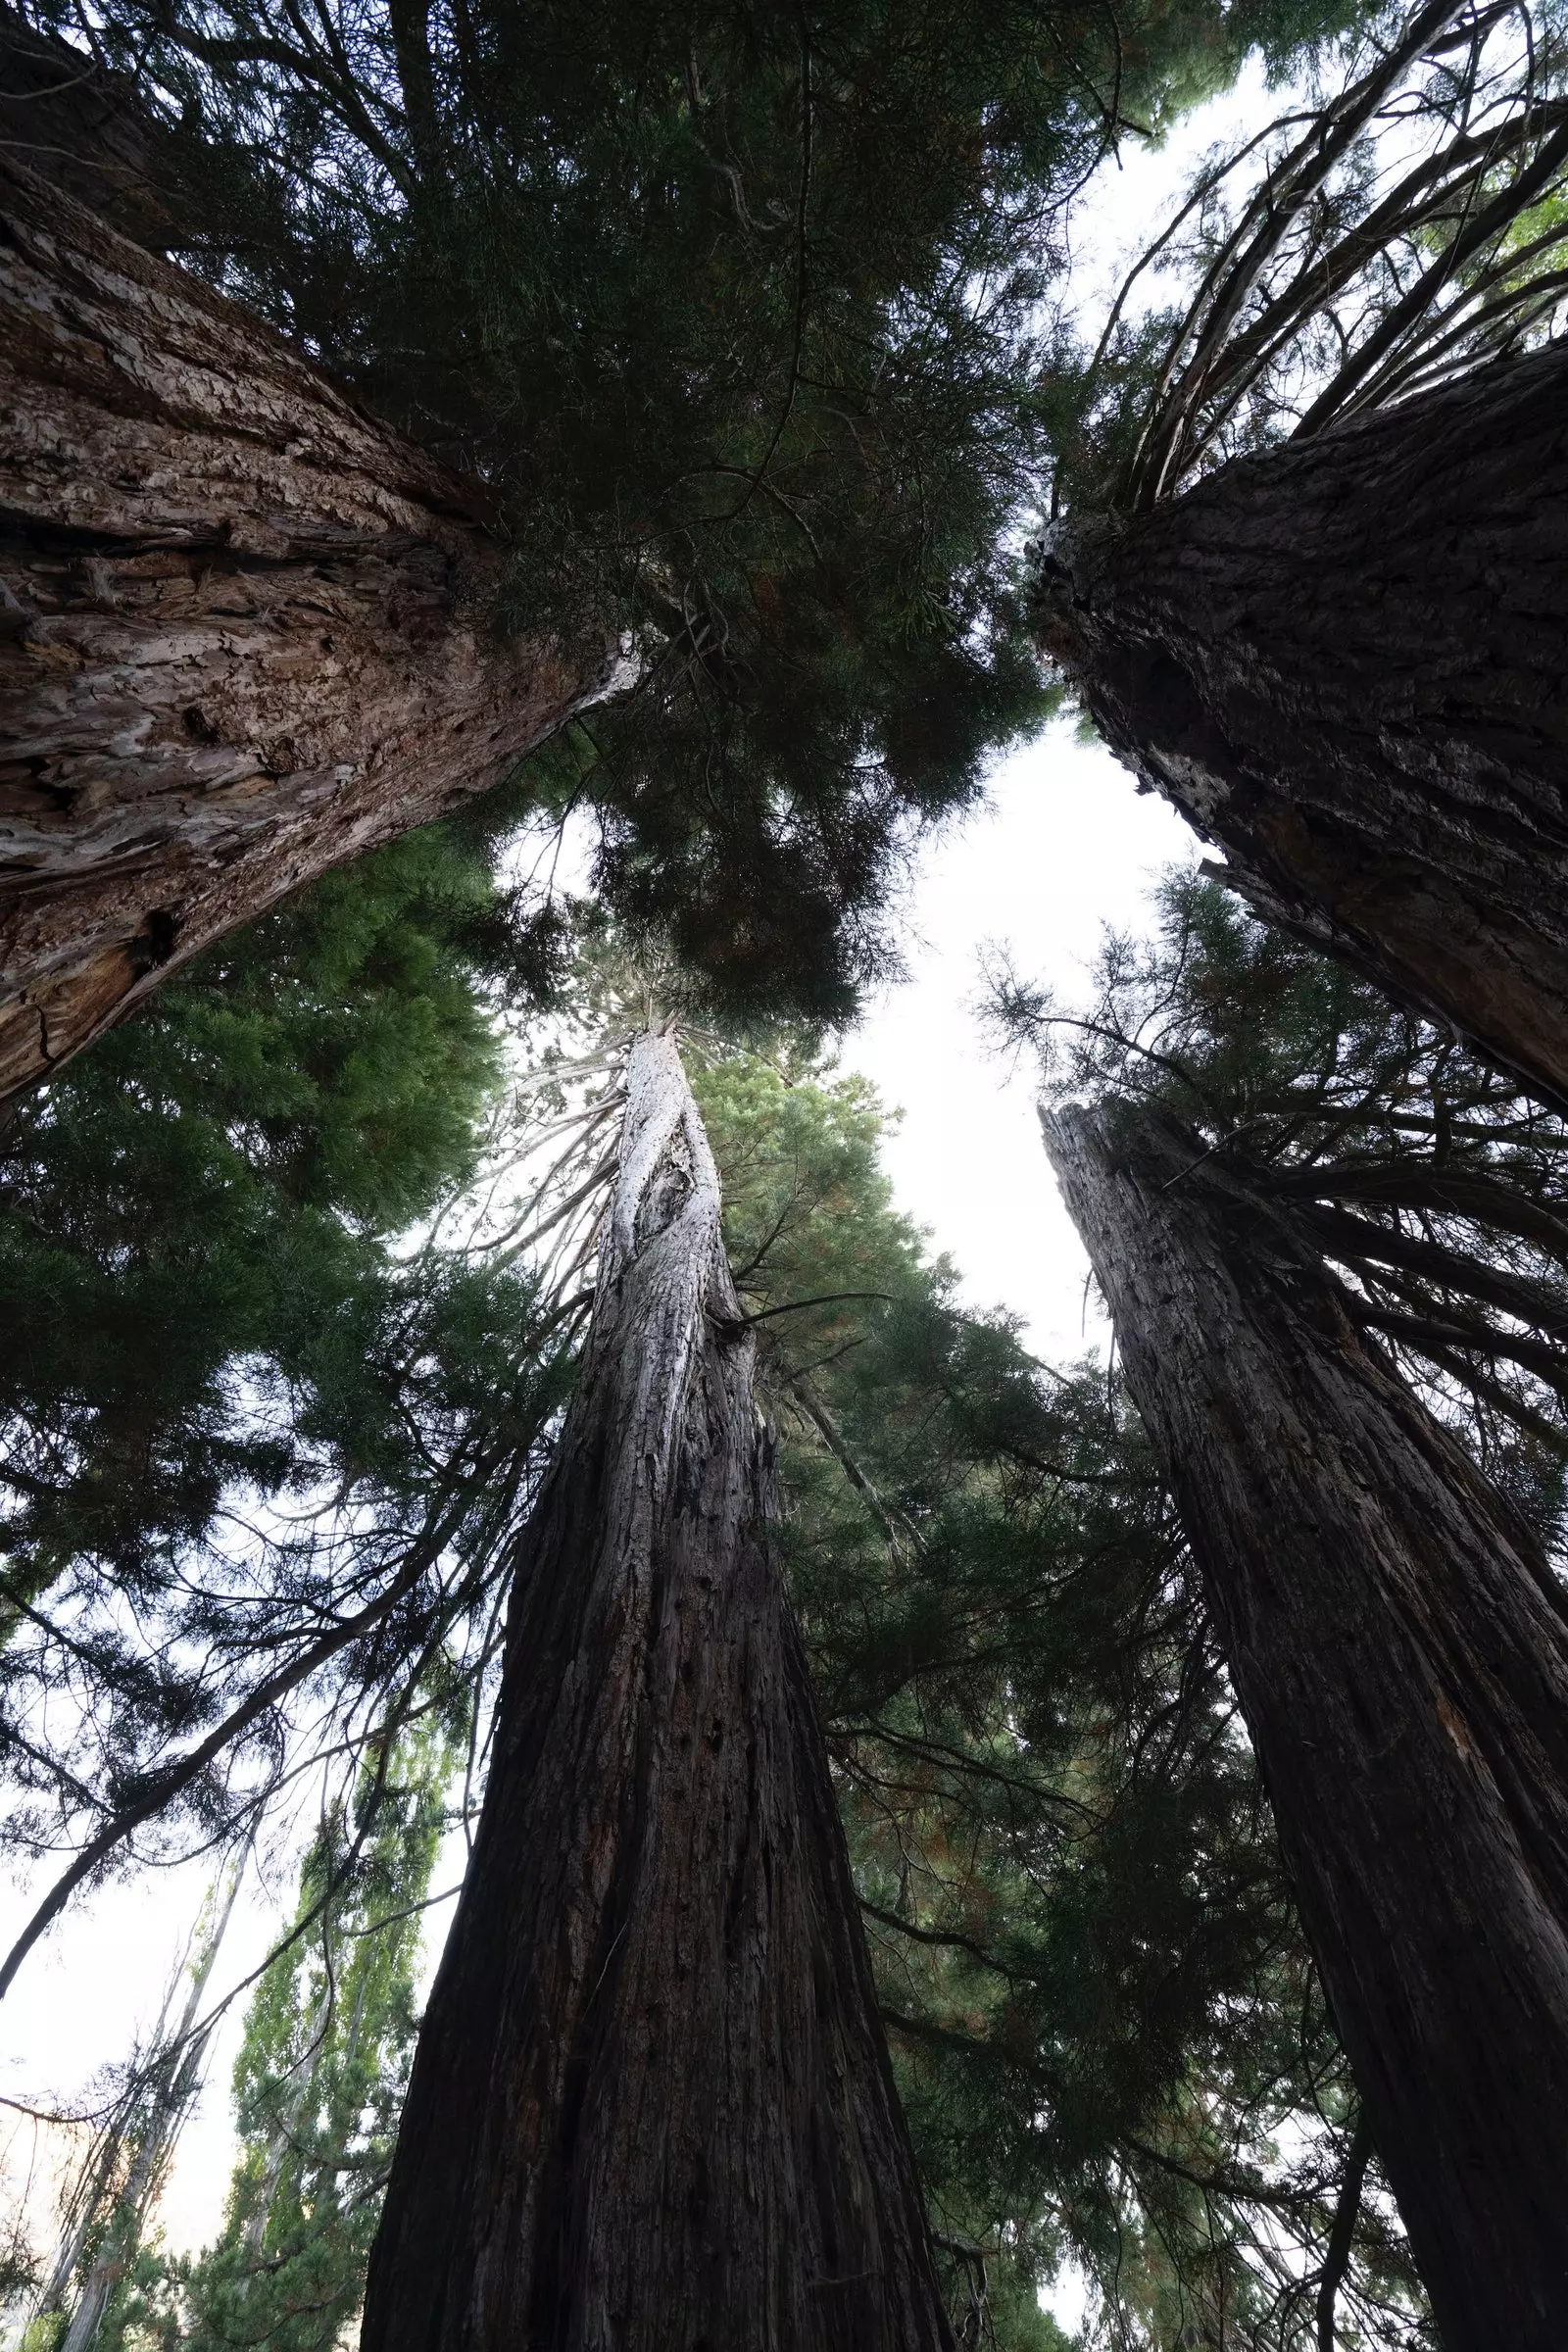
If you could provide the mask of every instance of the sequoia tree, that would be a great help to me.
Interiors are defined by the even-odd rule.
[[[569,655],[535,636],[503,644],[485,617],[502,560],[484,496],[376,418],[263,322],[186,271],[135,245],[7,155],[0,162],[0,505],[5,513],[0,554],[0,1097],[47,1072],[116,1020],[172,969],[318,873],[484,789],[611,680],[606,649]]]
[[[1568,153],[1561,28],[1543,21],[1518,44],[1510,23],[1431,0],[1306,128],[1271,151],[1268,172],[1233,213],[1222,211],[1226,171],[1210,171],[1148,260],[1192,232],[1206,267],[1175,331],[1113,320],[1082,378],[1057,486],[1070,507],[1046,537],[1035,614],[1041,642],[1076,681],[1110,749],[1228,855],[1227,877],[1258,906],[1349,959],[1403,1001],[1457,1027],[1548,1101],[1568,1102],[1568,835],[1562,811],[1568,722],[1560,650],[1568,608],[1568,351],[1547,337],[1564,286],[1561,188]]]
[[[172,192],[122,206],[123,140],[88,106],[65,180],[185,267],[133,246],[14,162],[0,185],[5,416],[0,846],[0,1092],[52,1068],[197,948],[324,867],[498,781],[554,729],[554,753],[526,772],[519,807],[596,811],[599,890],[629,919],[662,922],[731,1002],[787,993],[838,1014],[877,956],[888,868],[910,825],[973,797],[985,752],[1039,715],[1047,698],[1017,607],[1010,526],[1038,488],[1038,296],[1062,254],[1053,223],[1133,110],[1144,124],[1229,74],[1260,33],[1280,56],[1345,0],[1186,0],[1054,23],[1047,42],[1030,1],[842,0],[761,17],[708,0],[443,0],[418,10],[268,0],[117,0],[72,28],[146,114],[142,145]],[[51,159],[60,87],[89,74],[82,52],[42,46],[60,66],[45,109],[30,52],[7,152]]]
[[[479,2352],[514,2344],[752,2347],[938,2347],[950,2342],[881,2032],[809,1678],[773,1551],[773,1448],[752,1398],[754,1340],[722,1255],[718,1179],[671,1035],[637,1040],[580,1385],[519,1558],[490,1773],[470,1868],[423,2026],[369,2277],[364,2335],[368,2352]]]
[[[1046,1115],[1047,1146],[1113,1313],[1130,1390],[1165,1461],[1273,1802],[1300,1909],[1445,2343],[1457,2352],[1556,2345],[1568,2321],[1568,1612],[1533,1530],[1399,1380],[1289,1213],[1169,1120],[1110,1104]]]

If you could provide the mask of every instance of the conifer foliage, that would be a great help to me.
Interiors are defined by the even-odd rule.
[[[1339,87],[1203,170],[1188,203],[1134,271],[1094,353],[1076,352],[1054,385],[1060,462],[1035,609],[1038,627],[1114,752],[1228,855],[1233,878],[1258,907],[1334,951],[1424,1014],[1447,1021],[1545,1101],[1567,1102],[1564,836],[1557,789],[1568,732],[1559,663],[1568,501],[1557,421],[1563,404],[1568,55],[1554,8],[1513,14],[1434,3],[1372,21]],[[1170,315],[1138,314],[1141,272],[1153,264],[1177,270],[1192,297]]]
[[[144,1576],[160,1544],[204,1533],[226,1479],[284,1485],[311,1424],[311,1396],[342,1426],[352,1411],[362,1452],[388,1409],[364,1355],[378,1292],[385,1314],[400,1287],[388,1243],[472,1169],[500,1081],[501,1050],[478,983],[509,960],[509,907],[490,878],[484,844],[429,829],[358,865],[221,948],[137,1020],[13,1111],[0,1138],[0,1321],[30,1336],[0,1370],[9,1575],[35,1592],[73,1561]],[[251,1392],[280,1383],[288,1414],[250,1412],[235,1386],[241,1363]]]
[[[240,2150],[220,2236],[178,2281],[179,2342],[197,2352],[265,2344],[285,2352],[328,2352],[356,2314],[412,2057],[416,2027],[416,1972],[427,1899],[457,1760],[441,1735],[421,1726],[365,1771],[357,1794],[358,1823],[327,1817],[302,1869],[295,1938],[269,1968],[252,2003],[233,2081]]]
[[[38,0],[36,27],[68,31],[135,90],[172,194],[159,240],[189,265],[182,276],[75,215],[67,236],[53,190],[13,176],[1,291],[16,405],[50,421],[16,459],[6,502],[21,519],[3,723],[26,778],[6,912],[1,1080],[21,1086],[80,1046],[188,956],[328,865],[500,780],[552,732],[535,795],[597,808],[600,889],[625,919],[661,922],[727,998],[842,1008],[885,947],[879,906],[909,830],[971,798],[984,753],[1038,718],[1048,700],[1022,621],[1010,546],[1039,487],[1038,300],[1062,261],[1061,211],[1117,137],[1224,77],[1260,35],[1283,53],[1326,12],[1279,1],[1047,12],[1020,0],[964,10],[852,0],[783,12],[682,5],[294,6],[113,0],[86,20]],[[63,321],[91,316],[95,370]],[[94,542],[85,573],[59,539],[85,529]]]

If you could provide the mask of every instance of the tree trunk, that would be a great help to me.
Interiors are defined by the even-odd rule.
[[[247,312],[135,244],[0,153],[0,1099],[45,1073],[118,1018],[175,965],[326,869],[493,785],[519,757],[611,683],[611,661],[492,638],[484,614],[502,558],[481,496],[383,425]]]
[[[1287,1223],[1170,1129],[1077,1107],[1045,1121],[1048,1151],[1113,1312],[1130,1390],[1165,1461],[1267,1784],[1307,1930],[1447,2352],[1559,2352],[1568,2331],[1568,1623],[1534,1536],[1354,1329],[1338,1288]]]
[[[522,1546],[491,1772],[472,1860],[423,2027],[369,2278],[363,2352],[906,2352],[951,2345],[881,2032],[810,1681],[772,1549],[773,1452],[752,1398],[754,1349],[721,1252],[717,1177],[671,1038],[638,1041],[582,1383]]]
[[[1091,711],[1114,753],[1229,855],[1229,878],[1263,910],[1352,961],[1393,995],[1460,1029],[1560,1109],[1568,1104],[1568,346],[1483,368],[1454,385],[1226,467],[1177,500],[1124,523],[1070,526],[1049,539],[1037,614],[1041,641],[1080,680]]]
[[[117,2132],[100,2180],[107,2185],[117,2159],[128,2142],[129,2162],[58,2346],[58,2352],[93,2352],[112,2301],[140,2250],[150,2210],[161,2191],[180,2130],[200,2088],[211,2029],[200,2030],[201,2005],[245,1875],[243,1855],[231,1871],[226,1894],[214,1889],[217,1914],[191,1965],[185,2002],[171,2032],[166,2034],[169,2001],[160,2020],[153,2056],[126,2126]],[[55,2310],[102,2208],[102,2187],[95,2181],[82,2216],[60,2254],[45,2310]]]

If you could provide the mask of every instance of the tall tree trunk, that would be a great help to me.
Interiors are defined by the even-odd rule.
[[[1448,2352],[1558,2352],[1568,2334],[1568,1623],[1534,1536],[1353,1328],[1341,1292],[1292,1228],[1176,1132],[1107,1110],[1072,1109],[1044,1122],[1053,1163],[1112,1309],[1130,1390],[1165,1460],[1271,1796],[1306,1928]]]
[[[1455,1025],[1555,1105],[1568,1109],[1568,345],[1492,366],[1449,387],[1227,466],[1175,501],[1122,522],[1060,528],[1048,540],[1037,618],[1041,641],[1076,677],[1112,751],[1230,856],[1230,878],[1262,909],[1351,960],[1397,998]]]
[[[423,2026],[368,2284],[363,2352],[929,2352],[952,2343],[934,2282],[909,2151],[894,2092],[811,1687],[771,1544],[773,1453],[752,1397],[754,1350],[721,1251],[717,1175],[671,1038],[638,1041],[582,1383],[526,1539],[514,1606],[490,1779],[466,1887]]]
[[[611,656],[495,639],[485,617],[502,557],[482,496],[392,432],[245,311],[137,245],[0,153],[0,1098],[42,1075],[109,1025],[183,959],[333,865],[491,787],[520,756],[612,683]]]

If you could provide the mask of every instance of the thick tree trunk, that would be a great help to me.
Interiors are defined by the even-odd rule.
[[[1331,1280],[1291,1230],[1173,1131],[1077,1107],[1045,1122],[1049,1152],[1112,1309],[1130,1390],[1165,1460],[1264,1773],[1307,1931],[1448,2352],[1561,2352],[1568,2330],[1568,1629],[1534,1537],[1356,1332]]]
[[[609,682],[610,663],[491,638],[484,612],[501,558],[479,495],[399,438],[247,313],[137,246],[0,153],[0,1098],[43,1074],[120,1016],[174,965],[331,866],[477,794]]]
[[[721,1252],[717,1177],[670,1038],[639,1041],[581,1387],[523,1545],[490,1779],[467,1880],[423,2027],[369,2279],[364,2352],[925,2352],[952,2343],[934,2284],[909,2150],[893,2089],[813,1695],[771,1546],[773,1461],[752,1396],[753,1350]]]
[[[1558,1107],[1568,1106],[1568,345],[1493,366],[1452,386],[1225,468],[1176,501],[1126,522],[1060,528],[1048,541],[1037,615],[1041,641],[1076,677],[1112,751],[1229,854],[1231,879],[1260,907],[1351,960],[1394,995],[1455,1025]]]

